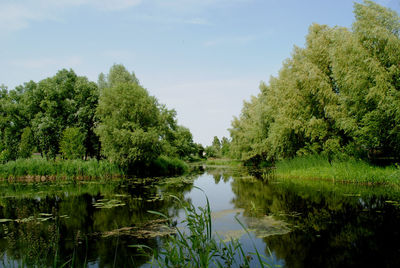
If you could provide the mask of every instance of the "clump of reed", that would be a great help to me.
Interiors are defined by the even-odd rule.
[[[5,179],[32,176],[55,176],[59,178],[91,177],[93,178],[121,176],[124,176],[124,171],[116,165],[108,161],[103,160],[99,161],[95,160],[48,160],[40,158],[32,158],[30,159],[18,159],[14,161],[10,161],[4,164],[0,165],[0,178]]]
[[[276,165],[275,175],[281,178],[319,179],[328,179],[343,182],[347,182],[369,184],[389,184],[400,185],[400,170],[397,165],[387,166],[385,167],[375,166],[361,160],[352,158],[342,159],[337,159],[330,161],[325,157],[318,155],[312,155],[310,156],[298,157],[291,159],[282,160],[277,162]]]
[[[253,240],[245,227],[239,222],[246,231],[250,239],[253,246],[254,252],[246,252],[238,239],[232,239],[227,243],[217,234],[213,234],[210,205],[207,196],[205,207],[199,207],[196,209],[192,203],[183,203],[178,197],[171,196],[177,200],[184,209],[185,219],[182,223],[185,223],[185,231],[179,228],[175,227],[176,235],[169,236],[160,250],[150,248],[143,245],[132,245],[131,247],[140,248],[145,255],[151,255],[151,262],[152,266],[161,267],[256,267],[276,267],[272,260],[260,254],[257,249]],[[153,211],[149,212],[160,216],[168,220],[167,216],[161,213]]]

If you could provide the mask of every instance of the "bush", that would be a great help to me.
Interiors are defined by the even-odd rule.
[[[188,170],[188,165],[183,161],[179,159],[175,158],[170,158],[166,156],[160,156],[152,163],[150,168],[151,172],[151,175],[166,176],[177,175],[181,175],[187,172]]]

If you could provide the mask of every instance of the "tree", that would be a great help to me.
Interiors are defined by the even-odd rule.
[[[207,146],[205,149],[206,157],[217,157],[218,153],[215,147],[213,146]]]
[[[230,149],[230,141],[227,139],[229,138],[223,137],[221,141],[221,155],[226,157],[227,156],[229,155]]]
[[[32,131],[30,127],[26,127],[23,131],[21,136],[21,140],[19,146],[19,157],[22,158],[27,158],[31,157],[32,154],[35,147],[34,142],[34,137]]]
[[[60,151],[60,141],[64,130],[68,127],[78,127],[84,136],[84,145],[86,148],[86,154],[90,156],[94,156],[98,155],[99,142],[98,137],[94,134],[95,122],[95,112],[98,102],[98,88],[96,83],[91,82],[85,77],[77,76],[73,70],[68,70],[62,69],[55,76],[44,79],[37,84],[29,86],[25,85],[24,97],[22,101],[23,106],[30,109],[29,122],[34,133],[36,144],[38,149],[44,156],[54,158]]]
[[[196,145],[194,144],[192,135],[189,129],[185,127],[181,126],[178,126],[176,131],[175,134],[175,138],[173,144],[176,149],[177,153],[177,155],[181,158],[183,158],[191,156],[191,155],[196,153],[197,149]]]
[[[219,151],[221,147],[221,143],[218,137],[216,136],[214,136],[212,144],[212,146],[214,146],[217,151]]]
[[[232,155],[243,160],[270,160],[308,154],[323,154],[331,156],[345,153],[373,158],[378,154],[396,158],[400,153],[400,133],[399,129],[400,119],[400,65],[400,20],[396,13],[367,0],[362,3],[356,3],[354,12],[356,19],[351,30],[345,28],[314,24],[310,26],[305,48],[295,47],[291,57],[285,61],[277,77],[272,77],[268,85],[261,83],[260,94],[244,104],[241,115],[233,120],[230,132],[232,140],[231,145]]]
[[[112,87],[104,88],[101,93],[97,110],[97,115],[100,121],[95,131],[99,135],[102,147],[102,152],[106,157],[124,167],[128,168],[134,164],[150,162],[158,157],[161,152],[161,145],[159,133],[159,120],[160,114],[157,101],[154,97],[149,96],[148,92],[136,82],[123,80],[119,82],[115,80],[107,82]]]
[[[86,149],[84,145],[85,137],[85,136],[81,131],[79,128],[73,127],[68,127],[63,131],[62,136],[60,143],[60,151],[65,159],[81,159],[84,157]]]

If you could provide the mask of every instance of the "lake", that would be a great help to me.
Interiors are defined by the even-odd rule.
[[[287,180],[271,179],[263,182],[258,173],[241,168],[215,167],[199,167],[186,177],[136,179],[120,181],[46,183],[36,184],[11,184],[4,182],[0,184],[0,265],[5,267],[28,266],[53,266],[57,258],[57,265],[97,267],[131,267],[148,266],[148,257],[139,255],[137,249],[128,245],[146,245],[153,248],[161,247],[164,236],[171,233],[171,229],[165,227],[160,217],[147,211],[158,211],[172,218],[173,223],[180,227],[184,216],[181,206],[171,195],[198,206],[204,206],[206,197],[199,187],[207,194],[212,211],[214,231],[223,239],[239,238],[246,250],[254,252],[254,245],[259,252],[269,257],[269,262],[286,267],[357,267],[361,266],[400,267],[400,190],[389,187],[362,186],[351,184],[339,184],[328,181],[312,180]],[[249,230],[248,235],[239,222]]]

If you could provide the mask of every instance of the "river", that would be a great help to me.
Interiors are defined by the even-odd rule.
[[[199,188],[205,192],[210,202],[214,232],[227,241],[232,238],[240,240],[245,250],[254,252],[254,247],[268,258],[270,263],[288,267],[358,267],[363,266],[400,267],[400,190],[382,186],[378,187],[334,183],[329,181],[313,180],[306,181],[270,179],[266,181],[242,168],[214,167],[199,167],[186,177],[137,179],[118,181],[99,181],[46,183],[36,184],[11,184],[4,182],[0,184],[0,265],[5,267],[71,265],[79,267],[133,267],[146,266],[149,258],[138,254],[137,248],[129,246],[141,244],[154,248],[162,246],[163,236],[172,231],[165,227],[159,216],[147,211],[157,211],[169,216],[179,228],[184,217],[182,207],[171,195],[197,206],[205,206],[206,196]]]

